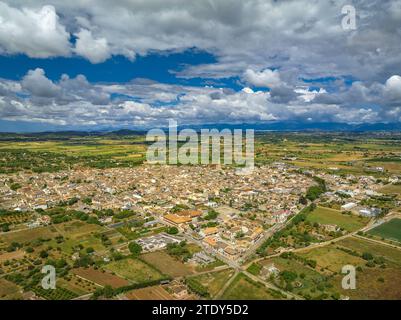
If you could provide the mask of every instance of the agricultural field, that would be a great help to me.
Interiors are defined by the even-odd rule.
[[[13,242],[24,243],[39,239],[51,239],[56,237],[60,235],[57,231],[52,225],[48,227],[41,227],[33,229],[29,229],[13,232],[5,233],[0,236],[0,248],[2,243],[9,244]]]
[[[75,293],[67,289],[60,287],[56,287],[56,289],[52,290],[47,290],[43,289],[40,285],[32,290],[39,296],[47,300],[70,300],[78,297],[79,296]]]
[[[366,225],[369,220],[366,218],[360,216],[343,214],[341,211],[329,208],[323,207],[318,206],[315,210],[308,214],[307,221],[314,223],[337,225],[339,227],[347,231],[351,232],[359,229]]]
[[[22,299],[22,295],[20,292],[21,289],[18,286],[11,282],[5,279],[1,278],[0,279],[0,300],[11,300]]]
[[[32,218],[32,214],[27,212],[16,212],[16,213],[4,215],[0,214],[0,225],[5,223],[10,224],[18,224],[23,223],[28,221]]]
[[[70,255],[75,252],[78,246],[82,246],[83,249],[88,248],[93,248],[96,252],[107,250],[101,239],[100,235],[104,229],[98,225],[92,224],[88,224],[84,222],[80,221],[72,221],[64,223],[55,225],[54,228],[63,236],[63,240],[60,244],[60,241],[53,240],[50,244],[55,246],[61,248],[62,252]]]
[[[20,138],[19,141],[0,141],[0,157],[4,159],[0,164],[0,173],[6,173],[17,172],[21,170],[27,170],[35,172],[53,172],[74,167],[86,166],[98,168],[121,167],[131,167],[142,163],[145,159],[144,155],[146,151],[144,141],[144,136],[136,135],[132,135],[123,137],[119,136],[99,137],[92,136],[82,137],[71,135],[62,138],[50,135],[39,137],[28,137]]]
[[[368,234],[376,236],[401,243],[401,219],[397,218],[395,218],[382,224],[368,231]]]
[[[161,286],[159,284],[158,286],[154,286],[138,289],[133,290],[126,293],[125,292],[125,297],[130,300],[174,300],[173,296],[166,290]]]
[[[80,221],[73,221],[64,223],[60,224],[57,224],[55,227],[59,233],[63,235],[64,237],[68,237],[75,240],[79,240],[85,237],[86,235],[91,234],[95,234],[99,232],[103,231],[103,228],[99,226],[94,224],[90,224]]]
[[[381,193],[390,195],[395,194],[396,194],[399,199],[401,198],[401,184],[390,184],[385,186],[381,189],[380,190]]]
[[[199,283],[206,288],[208,292],[210,297],[215,297],[217,293],[221,290],[226,283],[234,274],[234,269],[224,269],[226,270],[217,271],[203,274],[191,277],[191,280]]]
[[[367,262],[360,257],[351,255],[338,248],[336,245],[329,245],[317,248],[297,254],[303,258],[310,259],[316,261],[316,265],[315,269],[324,274],[330,274],[339,273],[344,265],[350,264],[356,266],[363,265]]]
[[[77,276],[77,275],[73,274],[69,274],[64,278],[58,279],[57,282],[57,286],[59,286],[68,290],[79,296],[91,293],[93,293],[99,286],[90,281]]]
[[[10,252],[0,253],[0,264],[6,261],[10,260],[14,260],[23,259],[25,255],[25,252],[22,250],[17,250],[13,252]]]
[[[79,277],[90,281],[101,286],[110,286],[113,288],[117,288],[126,286],[130,284],[130,282],[123,278],[122,278],[104,270],[91,268],[78,268],[72,270],[72,273]]]
[[[335,298],[342,297],[348,297],[351,299],[401,299],[401,250],[360,238],[351,237],[342,240],[333,245],[322,248],[315,248],[298,255],[304,258],[315,260],[317,262],[315,270],[325,276],[325,286],[329,287],[330,291],[336,294]],[[353,265],[356,269],[356,290],[344,290],[341,285],[342,278],[341,269],[345,265]]]
[[[168,254],[164,251],[155,251],[157,252],[146,253],[141,256],[142,259],[162,272],[162,273],[172,277],[180,277],[189,275],[193,273],[193,271],[191,267],[176,259]]]
[[[338,296],[328,281],[328,275],[323,272],[318,272],[319,267],[315,267],[315,263],[310,263],[314,260],[305,260],[301,255],[284,255],[264,260],[258,263],[264,267],[273,266],[278,269],[277,274],[267,274],[266,280],[271,282],[281,289],[294,293],[306,299],[331,299]]]
[[[370,240],[365,238],[352,237],[350,238],[343,239],[336,243],[338,245],[355,251],[361,253],[365,252],[369,252],[376,256],[380,256],[384,257],[389,265],[396,267],[401,265],[401,250],[392,246],[382,244]]]
[[[161,279],[165,276],[157,270],[157,269],[138,259],[129,258],[125,258],[120,260],[109,263],[104,268],[120,277],[124,278],[134,283],[140,283],[152,281]]]
[[[281,293],[275,292],[271,289],[266,288],[264,284],[252,280],[248,277],[242,273],[239,273],[233,281],[225,291],[221,297],[222,300],[269,300],[282,299]]]

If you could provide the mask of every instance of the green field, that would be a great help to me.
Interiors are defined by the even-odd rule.
[[[253,281],[248,277],[240,272],[236,277],[230,285],[226,290],[221,298],[223,300],[272,300],[281,298],[279,293],[275,293],[270,289],[266,288],[262,283]]]
[[[264,260],[260,262],[263,265],[269,265],[273,264],[279,270],[280,274],[272,278],[269,277],[268,281],[273,282],[276,286],[288,291],[292,291],[294,293],[307,299],[320,299],[324,298],[326,299],[332,297],[336,291],[329,287],[326,277],[327,273],[317,271],[321,269],[318,264],[316,269],[306,265],[299,260],[298,259],[289,257],[285,258],[280,256]],[[290,287],[282,276],[283,272],[289,272],[294,275],[294,279],[290,281],[291,285]],[[317,260],[314,255],[313,260]]]
[[[41,227],[32,229],[22,230],[20,231],[7,233],[2,235],[0,239],[0,244],[3,240],[3,242],[8,244],[14,242],[23,243],[30,242],[37,239],[51,239],[56,237],[60,235],[54,227],[50,226],[51,227]]]
[[[161,279],[163,278],[163,275],[156,269],[141,261],[137,259],[128,258],[112,262],[104,267],[106,269],[114,273],[119,276],[127,279],[135,283],[139,283]]]
[[[343,275],[339,274],[332,281],[333,285],[338,288],[343,295],[347,295],[352,299],[401,299],[401,250],[366,239],[351,237],[337,242],[337,244],[360,254],[367,252],[372,254],[375,258],[380,258],[384,259],[383,265],[376,264],[374,267],[366,265],[362,266],[362,270],[357,271],[357,279],[356,290],[341,290],[341,280]],[[350,254],[350,264],[352,264],[352,259]]]
[[[357,230],[363,227],[368,221],[368,219],[363,217],[352,215],[342,214],[341,211],[329,208],[323,207],[317,207],[314,211],[307,216],[307,221],[314,223],[316,222],[322,224],[331,224],[336,225],[350,232]]]
[[[207,273],[196,276],[191,277],[191,279],[196,281],[200,283],[201,285],[207,289],[210,296],[213,297],[217,294],[229,279],[234,275],[234,271],[231,269],[228,269],[224,270],[215,272]]]
[[[387,239],[396,241],[401,242],[401,219],[395,218],[376,227],[368,232],[368,234],[370,234],[381,237]]]
[[[339,249],[337,249],[335,245],[329,245],[322,247],[313,249],[299,254],[301,256],[306,258],[315,260],[317,263],[316,269],[320,271],[332,273],[341,272],[342,267],[345,265],[350,264],[354,266],[364,265],[367,262],[360,257],[349,255],[349,254]]]

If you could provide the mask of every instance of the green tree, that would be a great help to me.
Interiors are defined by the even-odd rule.
[[[173,235],[178,234],[179,232],[178,228],[176,227],[171,227],[167,229],[167,233]]]
[[[131,242],[128,247],[129,247],[130,252],[135,256],[140,256],[138,255],[142,252],[142,248],[139,244],[135,242]]]

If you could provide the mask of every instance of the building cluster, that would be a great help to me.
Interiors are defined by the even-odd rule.
[[[358,177],[350,175],[343,177],[335,174],[308,172],[300,173],[298,169],[283,163],[274,163],[273,165],[256,167],[251,174],[239,175],[234,168],[214,166],[187,166],[145,165],[133,168],[85,169],[36,174],[24,172],[8,175],[0,175],[0,202],[3,209],[22,211],[45,210],[63,203],[71,209],[82,211],[90,214],[95,210],[131,210],[144,217],[153,217],[145,221],[150,224],[163,224],[178,228],[185,236],[213,252],[234,260],[239,258],[265,235],[265,230],[275,225],[284,223],[304,206],[300,202],[300,198],[307,192],[308,188],[316,183],[312,176],[317,176],[325,180],[328,191],[324,195],[325,201],[337,201],[343,205],[342,210],[352,209],[362,200],[377,194],[377,190],[381,185],[376,183],[376,179],[369,176]],[[163,235],[137,240],[146,251],[159,250],[178,240]],[[114,220],[112,216],[98,216],[102,223],[114,227],[120,227],[126,221]],[[361,215],[372,216],[379,212],[373,208],[358,208]],[[35,221],[34,224],[46,224],[50,221]]]

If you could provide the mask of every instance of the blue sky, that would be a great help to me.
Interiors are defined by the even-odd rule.
[[[344,28],[342,8],[348,1],[340,0],[335,2],[298,0],[294,1],[220,0],[196,1],[172,0],[168,5],[162,0],[139,1],[89,1],[33,0],[29,2],[19,0],[0,0],[0,131],[27,131],[81,129],[89,130],[127,128],[148,128],[165,125],[171,118],[184,125],[210,123],[262,123],[292,121],[303,123],[324,122],[357,123],[401,122],[401,0],[362,0],[355,3],[356,29]]]
[[[89,61],[81,57],[73,57],[65,58],[61,57],[47,58],[31,58],[23,54],[0,56],[0,77],[5,79],[20,80],[24,77],[29,70],[40,68],[46,70],[46,74],[49,79],[56,81],[60,78],[62,74],[66,74],[73,78],[82,73],[91,82],[100,82],[121,83],[128,82],[136,78],[145,78],[159,82],[170,83],[195,84],[198,85],[202,84],[201,79],[189,79],[185,80],[176,77],[170,70],[180,71],[186,65],[196,65],[216,62],[215,57],[211,54],[193,49],[188,49],[183,52],[177,53],[151,53],[145,56],[138,56],[134,61],[128,58],[120,55],[115,56],[101,63],[93,64]]]

